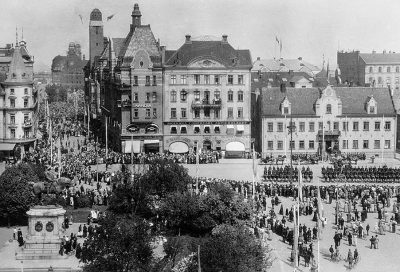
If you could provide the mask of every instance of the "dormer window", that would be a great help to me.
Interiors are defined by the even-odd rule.
[[[377,114],[377,103],[373,96],[370,96],[367,101],[365,107],[368,114]]]
[[[369,106],[369,112],[367,113],[371,114],[374,114],[375,112],[375,106]]]
[[[332,114],[332,108],[331,104],[327,104],[326,107],[326,114]]]
[[[283,110],[284,115],[285,114],[289,114],[289,107],[284,107]]]
[[[291,114],[291,104],[286,96],[283,101],[281,103],[281,112],[284,116],[285,115]]]

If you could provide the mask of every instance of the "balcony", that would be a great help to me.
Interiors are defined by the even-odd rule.
[[[33,123],[32,120],[28,119],[30,120],[25,120],[23,124],[22,123],[22,127],[27,128],[32,127]]]
[[[318,134],[321,138],[324,134],[324,137],[329,137],[329,136],[333,137],[337,137],[341,135],[341,132],[340,131],[336,129],[337,130],[330,130],[326,131],[325,129],[324,133],[322,130],[318,130]]]
[[[209,108],[216,109],[220,109],[222,105],[221,102],[221,100],[211,100],[213,101],[203,99],[201,102],[200,100],[192,102],[192,109],[200,109]]]
[[[17,126],[18,125],[14,122],[10,122],[12,123],[8,123],[8,127],[12,128],[16,128]]]

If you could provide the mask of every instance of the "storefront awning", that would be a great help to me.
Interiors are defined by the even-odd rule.
[[[159,140],[144,140],[144,144],[159,144]]]
[[[132,152],[131,149],[133,146],[133,153],[140,153],[140,141],[135,140],[133,141],[124,141],[123,143],[123,147],[124,153],[130,153]]]
[[[231,142],[227,144],[225,149],[227,150],[225,151],[245,151],[245,145],[243,143],[239,142]]]
[[[169,147],[169,152],[174,153],[187,153],[189,150],[189,148],[187,144],[183,142],[173,142],[175,143],[171,143]]]
[[[244,131],[244,125],[237,125],[237,131]]]
[[[16,144],[8,143],[0,143],[0,151],[12,151],[14,149],[15,145]]]

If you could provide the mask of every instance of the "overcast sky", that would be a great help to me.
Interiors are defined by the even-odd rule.
[[[105,35],[111,37],[125,37],[129,31],[131,20],[130,16],[135,2],[139,3],[142,14],[142,24],[151,24],[154,35],[169,49],[177,49],[184,41],[185,34],[190,34],[194,37],[205,35],[220,36],[227,33],[230,44],[236,48],[251,50],[253,61],[258,57],[265,58],[279,57],[279,48],[276,42],[276,36],[283,42],[282,58],[295,58],[302,56],[304,60],[321,67],[323,53],[332,68],[336,63],[336,51],[358,49],[363,52],[390,50],[400,52],[400,1],[376,0],[262,0],[145,0],[138,1],[122,0],[15,0],[3,2],[0,11],[1,25],[0,44],[15,43],[15,27],[24,28],[24,38],[27,42],[30,53],[35,56],[37,67],[50,66],[52,58],[58,55],[65,55],[69,42],[80,42],[88,59],[88,32],[89,16],[92,9],[99,8],[103,14],[103,22],[110,14],[115,14],[113,19],[104,23]],[[79,16],[83,15],[83,25]]]

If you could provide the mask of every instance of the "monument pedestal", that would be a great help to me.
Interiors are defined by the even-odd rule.
[[[17,260],[27,260],[50,259],[66,258],[67,256],[63,256],[59,255],[62,232],[62,224],[64,220],[64,215],[66,211],[61,207],[52,205],[48,205],[46,206],[36,206],[32,208],[27,212],[28,216],[28,234],[26,238],[25,244],[21,251],[17,252],[16,257]]]

